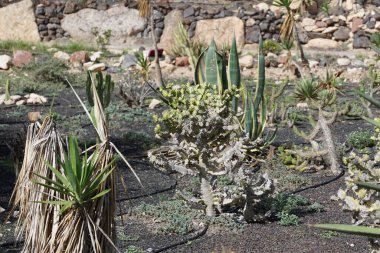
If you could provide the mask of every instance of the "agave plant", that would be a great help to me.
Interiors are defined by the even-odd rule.
[[[198,60],[195,67],[194,75],[195,75],[194,79],[196,84],[205,83],[216,85],[218,88],[219,94],[223,94],[225,90],[233,87],[234,86],[239,89],[241,85],[241,78],[239,65],[239,61],[236,43],[236,39],[234,36],[231,46],[228,62],[228,70],[227,67],[227,60],[225,54],[220,54],[217,50],[216,45],[213,39],[211,43],[207,50],[203,51]],[[236,98],[233,102],[233,108],[236,113],[237,111],[237,102]]]
[[[245,87],[244,96],[244,113],[243,122],[242,126],[244,131],[251,141],[254,141],[261,137],[264,131],[266,125],[267,115],[267,105],[265,99],[264,93],[265,89],[265,60],[263,52],[263,44],[260,39],[259,49],[258,62],[258,79],[256,83],[255,95],[253,97],[251,92],[248,87]],[[274,138],[275,134],[273,135],[264,141],[269,144]]]

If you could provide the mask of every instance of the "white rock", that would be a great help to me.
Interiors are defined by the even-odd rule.
[[[338,48],[339,45],[337,41],[330,40],[328,39],[317,38],[315,39],[311,39],[306,45],[306,47],[311,48],[328,49],[334,49]]]
[[[102,34],[108,30],[111,30],[112,35],[109,42],[110,45],[122,45],[126,47],[134,47],[138,42],[145,43],[144,38],[139,38],[135,36],[144,30],[147,23],[146,19],[140,17],[137,9],[133,9],[118,5],[115,5],[106,10],[99,10],[87,8],[79,10],[80,11],[74,13],[65,15],[61,22],[61,26],[64,31],[68,32],[73,40],[78,41],[95,42],[95,36],[92,31],[94,27],[98,28],[100,34]]]
[[[340,66],[346,66],[350,65],[351,61],[350,59],[346,58],[340,58],[338,59],[337,60],[337,64]]]
[[[88,68],[88,71],[99,72],[105,70],[106,65],[104,64],[106,63],[96,63],[98,64],[94,64]]]
[[[302,103],[297,103],[296,107],[299,108],[303,109],[307,109],[308,108],[308,104],[304,102]]]
[[[240,66],[244,68],[248,68],[248,69],[253,67],[254,63],[254,57],[251,55],[245,55],[240,58],[239,57],[239,62]]]
[[[376,21],[375,28],[376,29],[380,29],[380,21]]]
[[[53,57],[62,61],[68,62],[70,58],[70,55],[67,53],[62,51],[58,51],[54,53]]]
[[[265,12],[269,10],[269,5],[265,3],[262,2],[262,3],[257,4],[256,7],[260,10]]]
[[[19,40],[35,42],[40,42],[40,38],[35,18],[34,9],[34,2],[30,0],[23,0],[18,2],[14,2],[4,7],[0,8],[0,40]]]
[[[303,27],[310,26],[316,25],[315,24],[316,21],[314,19],[310,18],[305,18],[301,21],[303,22],[301,23]]]
[[[15,103],[15,101],[10,99],[8,100],[4,100],[4,104],[7,105],[11,105]]]
[[[149,105],[149,109],[153,109],[157,107],[158,105],[162,103],[162,101],[157,99],[152,99]]]
[[[20,100],[16,102],[16,105],[22,105],[26,104],[26,100]]]
[[[91,54],[90,59],[92,62],[96,62],[101,57],[102,53],[101,51],[97,51],[99,52],[95,52]]]
[[[19,95],[13,95],[9,97],[11,98],[9,99],[15,100],[13,101],[17,101],[21,99],[23,97]]]
[[[91,62],[87,62],[83,64],[83,66],[87,71],[88,69],[88,68],[94,65],[94,62],[90,61]]]
[[[317,29],[319,28],[315,25],[309,25],[311,26],[306,26],[304,27],[305,31],[310,32],[316,29]]]
[[[199,20],[197,23],[194,38],[193,36],[194,41],[206,43],[208,45],[214,39],[218,47],[225,45],[230,45],[235,35],[237,47],[239,51],[242,49],[245,43],[245,32],[244,23],[240,18],[233,16],[227,17],[218,19]]]
[[[6,55],[0,55],[0,69],[6,70],[8,69],[12,59],[10,56]]]
[[[331,33],[339,29],[337,28],[339,27],[328,27],[322,32],[323,34],[330,33]]]
[[[255,20],[253,18],[249,18],[246,22],[246,26],[249,27],[253,26],[255,24]]]
[[[6,210],[5,209],[0,206],[0,213],[2,213]]]
[[[317,67],[319,65],[319,61],[313,60],[309,60],[309,67],[312,68]]]

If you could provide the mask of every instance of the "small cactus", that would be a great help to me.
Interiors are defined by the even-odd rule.
[[[96,82],[95,86],[103,108],[105,108],[110,104],[111,96],[112,92],[114,88],[114,83],[111,79],[111,75],[106,73],[105,80],[101,71],[96,74]],[[93,96],[92,89],[92,82],[93,80],[90,72],[87,73],[86,89],[87,97],[89,102],[91,106],[94,106]]]

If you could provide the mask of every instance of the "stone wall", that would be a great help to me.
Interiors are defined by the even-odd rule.
[[[208,1],[205,5],[203,0],[184,1],[180,0],[158,0],[154,16],[156,24],[155,33],[162,41],[161,46],[168,47],[163,41],[172,41],[164,37],[171,36],[172,32],[165,32],[165,30],[173,30],[173,27],[165,27],[165,24],[176,25],[168,20],[173,12],[181,13],[183,22],[186,26],[190,37],[198,38],[197,34],[209,32],[210,36],[221,34],[214,30],[205,31],[205,29],[215,29],[215,20],[233,17],[240,19],[243,25],[236,21],[233,29],[226,24],[223,29],[227,29],[226,33],[238,33],[243,44],[250,44],[258,42],[260,35],[265,39],[279,40],[279,31],[284,18],[284,11],[274,6],[269,5],[264,2],[255,5],[250,1],[238,1],[218,0]],[[380,31],[380,10],[375,7],[380,5],[380,0],[367,1],[366,8],[346,0],[345,4],[343,9],[331,8],[329,15],[319,11],[321,1],[316,1],[305,16],[299,22],[300,39],[302,43],[307,43],[313,39],[330,39],[341,42],[350,42],[354,48],[367,47],[372,34]],[[112,0],[89,0],[80,2],[73,0],[65,1],[57,0],[53,1],[39,0],[34,3],[35,17],[40,37],[43,42],[65,37],[76,37],[80,32],[67,26],[63,29],[62,24],[63,20],[68,20],[76,18],[79,28],[95,24],[92,22],[80,23],[87,12],[95,16],[101,15],[110,9],[124,8],[137,9],[137,2],[133,0],[126,0],[116,3]],[[146,21],[142,27],[140,22],[138,28],[133,27],[128,31],[116,30],[112,32],[120,37],[133,37],[133,41],[150,37],[151,30]],[[107,24],[107,19],[97,28],[110,27],[112,31],[116,23]],[[86,34],[85,41],[90,42],[95,41]],[[202,28],[197,28],[197,24],[202,24]],[[124,42],[115,40],[115,44]],[[82,18],[77,18],[80,13]],[[90,9],[95,11],[84,11]]]

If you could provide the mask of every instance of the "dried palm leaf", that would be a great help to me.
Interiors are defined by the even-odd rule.
[[[150,14],[150,0],[138,0],[138,5],[139,15],[144,18],[147,18]]]

